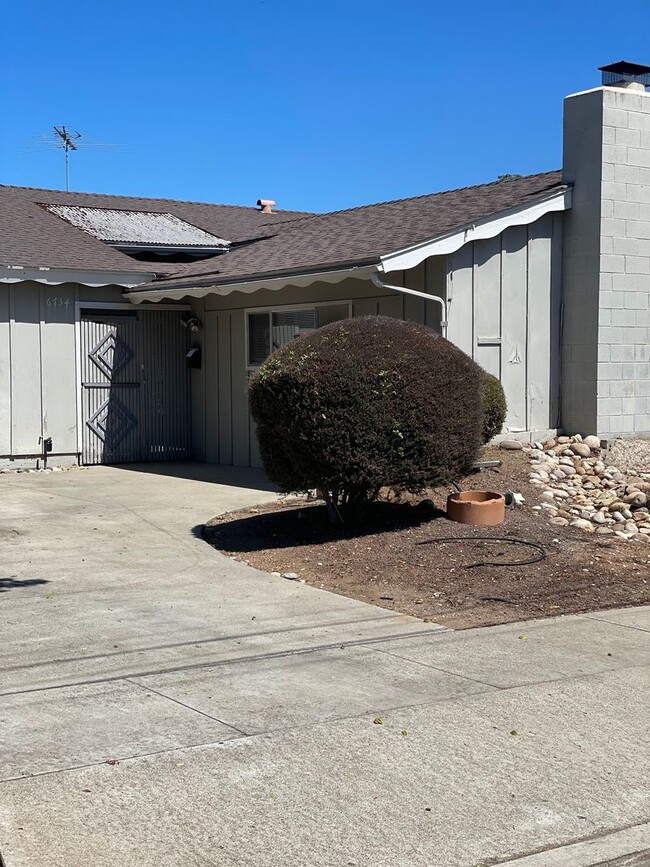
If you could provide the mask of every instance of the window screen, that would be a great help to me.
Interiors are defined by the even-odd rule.
[[[316,315],[314,309],[257,313],[248,313],[248,366],[259,366],[274,350],[279,348],[303,332],[315,329],[316,325]]]

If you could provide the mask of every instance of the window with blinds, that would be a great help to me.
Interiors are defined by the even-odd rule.
[[[249,366],[258,366],[267,358],[270,353],[270,317],[268,313],[253,313],[248,315],[248,362]]]
[[[253,367],[258,366],[274,351],[287,343],[300,334],[316,328],[316,309],[303,309],[305,310],[275,311],[248,314],[248,366]]]

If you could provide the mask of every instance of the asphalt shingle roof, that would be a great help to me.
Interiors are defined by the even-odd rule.
[[[305,216],[303,212],[281,211],[268,215],[253,207],[249,207],[88,193],[71,192],[0,185],[0,265],[128,272],[169,273],[178,270],[178,264],[156,263],[138,261],[104,243],[41,206],[51,204],[171,214],[213,235],[231,241],[244,240],[266,232],[283,221]]]
[[[561,172],[556,171],[323,214],[283,211],[268,215],[254,208],[225,205],[0,186],[0,265],[115,271],[156,274],[156,278],[132,291],[202,286],[377,262],[380,256],[432,239],[496,214],[528,205],[562,187]],[[213,258],[188,264],[156,263],[135,260],[42,207],[51,204],[170,214],[218,237],[233,241],[230,251]]]
[[[560,170],[411,198],[392,201],[324,214],[307,216],[278,225],[270,235],[233,249],[228,253],[215,259],[185,265],[174,274],[139,287],[134,292],[174,286],[187,287],[234,282],[241,280],[356,264],[376,263],[380,256],[445,234],[480,219],[543,199],[562,186]]]

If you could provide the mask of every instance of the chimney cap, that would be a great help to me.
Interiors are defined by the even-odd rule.
[[[637,82],[646,86],[650,86],[650,66],[647,66],[622,60],[617,62],[600,67],[599,69],[602,73],[602,85],[609,85],[627,81],[633,82]]]
[[[262,213],[273,213],[272,209],[276,204],[275,200],[263,199],[259,198],[256,203],[258,207],[260,207]]]

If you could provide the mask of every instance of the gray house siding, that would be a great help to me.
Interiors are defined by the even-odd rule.
[[[0,464],[20,464],[23,459],[41,455],[43,451],[42,438],[51,437],[56,448],[57,464],[74,463],[77,459],[75,311],[80,289],[74,284],[48,286],[30,282],[0,285]]]
[[[386,274],[385,281],[445,297],[449,302],[449,338],[504,382],[509,408],[507,427],[514,432],[540,435],[554,427],[557,417],[559,268],[561,252],[561,216],[547,215],[532,225],[512,228],[494,238],[467,244],[450,257],[431,257],[409,271]],[[113,306],[126,304],[120,287],[92,288],[71,284],[52,287],[31,282],[0,287],[0,463],[31,465],[43,455],[42,437],[53,437],[52,461],[61,464],[78,462],[84,419],[79,417],[78,326],[75,319],[85,302]],[[440,330],[440,305],[390,290],[383,292],[366,280],[350,279],[334,284],[318,282],[308,286],[191,299],[191,305],[203,328],[189,339],[202,348],[202,366],[190,372],[192,458],[236,466],[260,466],[258,446],[247,403],[248,379],[246,325],[247,311],[299,306],[315,307],[319,323],[349,315],[381,314],[416,321]],[[156,309],[154,304],[133,309]]]
[[[536,436],[557,428],[559,377],[559,308],[561,292],[562,216],[549,214],[529,226],[511,227],[497,237],[467,244],[448,258],[447,298],[449,305],[448,338],[470,355],[486,370],[499,378],[504,386],[508,404],[506,427],[513,432],[529,431]]]
[[[43,439],[52,438],[52,451],[48,456],[51,465],[73,465],[80,460],[80,430],[84,429],[84,420],[79,417],[81,385],[78,368],[78,317],[84,303],[134,309],[124,300],[122,288],[115,286],[94,288],[71,283],[49,285],[27,282],[0,284],[0,467],[35,467],[41,464],[44,454]],[[143,309],[156,310],[155,305],[148,305]],[[161,375],[166,381],[165,371],[161,369]],[[158,391],[164,386],[157,382]],[[149,428],[154,422],[149,418]]]
[[[403,299],[395,293],[380,295],[372,284],[358,280],[347,280],[338,284],[315,283],[307,289],[292,286],[278,291],[264,290],[248,295],[236,293],[223,297],[210,295],[203,299],[192,299],[192,308],[204,325],[195,342],[202,346],[203,366],[192,372],[192,451],[194,459],[234,466],[261,466],[254,426],[248,410],[247,389],[249,374],[247,366],[246,313],[251,310],[289,306],[315,307],[322,316],[328,317],[331,303],[345,312],[345,305],[350,304],[352,315],[378,314],[403,318]]]
[[[531,225],[512,228],[492,239],[467,244],[450,257],[431,257],[409,271],[388,273],[384,281],[445,297],[449,300],[449,338],[504,383],[509,407],[507,427],[514,432],[540,437],[556,427],[558,409],[559,311],[562,230],[560,215],[548,215]],[[381,295],[371,282],[351,279],[336,284],[316,283],[307,288],[294,287],[192,299],[192,308],[204,325],[196,338],[203,348],[203,367],[192,372],[192,454],[196,460],[241,466],[261,466],[254,426],[249,416],[247,399],[246,316],[248,311],[294,306],[315,307],[320,317],[335,309],[342,316],[341,305],[348,305],[352,316],[379,314],[408,319],[440,330],[440,304],[389,290]]]

